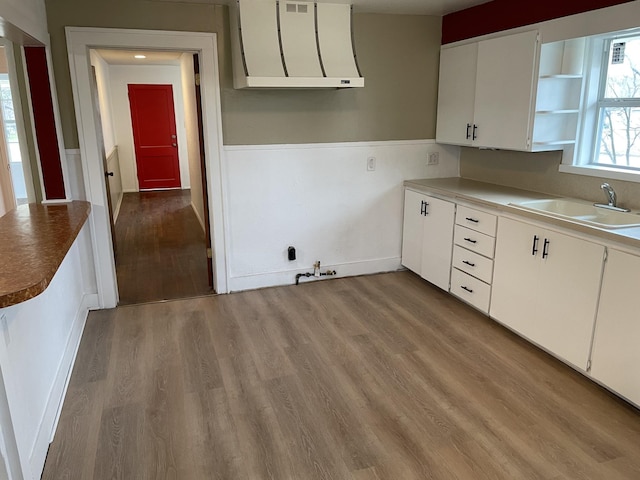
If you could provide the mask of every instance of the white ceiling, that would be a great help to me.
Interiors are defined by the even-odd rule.
[[[182,52],[170,52],[156,51],[152,52],[128,50],[104,49],[96,49],[96,51],[109,65],[179,65]],[[133,56],[140,54],[146,55],[146,59],[137,59]]]

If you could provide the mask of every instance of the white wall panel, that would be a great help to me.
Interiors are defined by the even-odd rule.
[[[225,169],[227,173],[226,204],[228,223],[230,290],[240,290],[273,285],[294,283],[296,273],[309,271],[316,260],[321,260],[323,268],[335,268],[340,276],[395,270],[400,268],[403,210],[403,181],[407,179],[458,176],[458,148],[437,145],[431,140],[389,142],[252,146],[226,147]],[[440,163],[436,166],[427,166],[427,154],[433,151],[440,152]],[[297,248],[297,260],[292,262],[286,258],[289,244]],[[367,171],[367,157],[376,157],[376,171]]]
[[[0,310],[0,314],[6,316],[6,324],[1,326],[2,332],[0,344],[0,366],[17,446],[21,459],[21,468],[24,478],[40,478],[48,447],[57,418],[58,408],[61,404],[89,308],[96,308],[95,278],[87,278],[84,264],[93,264],[89,247],[89,224],[85,225],[49,285],[43,293],[28,301]]]

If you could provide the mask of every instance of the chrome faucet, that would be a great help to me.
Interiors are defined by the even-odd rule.
[[[600,187],[605,194],[608,201],[608,204],[603,204],[595,203],[594,206],[624,212],[629,212],[629,209],[623,208],[617,206],[617,196],[615,191],[611,185],[605,182]]]
[[[607,183],[603,183],[600,188],[603,190],[608,200],[608,206],[613,207],[617,207],[617,196],[615,191],[611,185]]]

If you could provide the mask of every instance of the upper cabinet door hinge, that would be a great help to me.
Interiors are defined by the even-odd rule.
[[[603,262],[606,263],[608,259],[608,249],[606,246],[604,249],[604,255]]]

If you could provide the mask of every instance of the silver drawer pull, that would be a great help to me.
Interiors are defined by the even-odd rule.
[[[473,290],[465,286],[463,286],[459,287],[466,291],[470,293],[473,293]]]
[[[461,262],[472,267],[475,267],[475,264],[471,262],[465,260]]]

